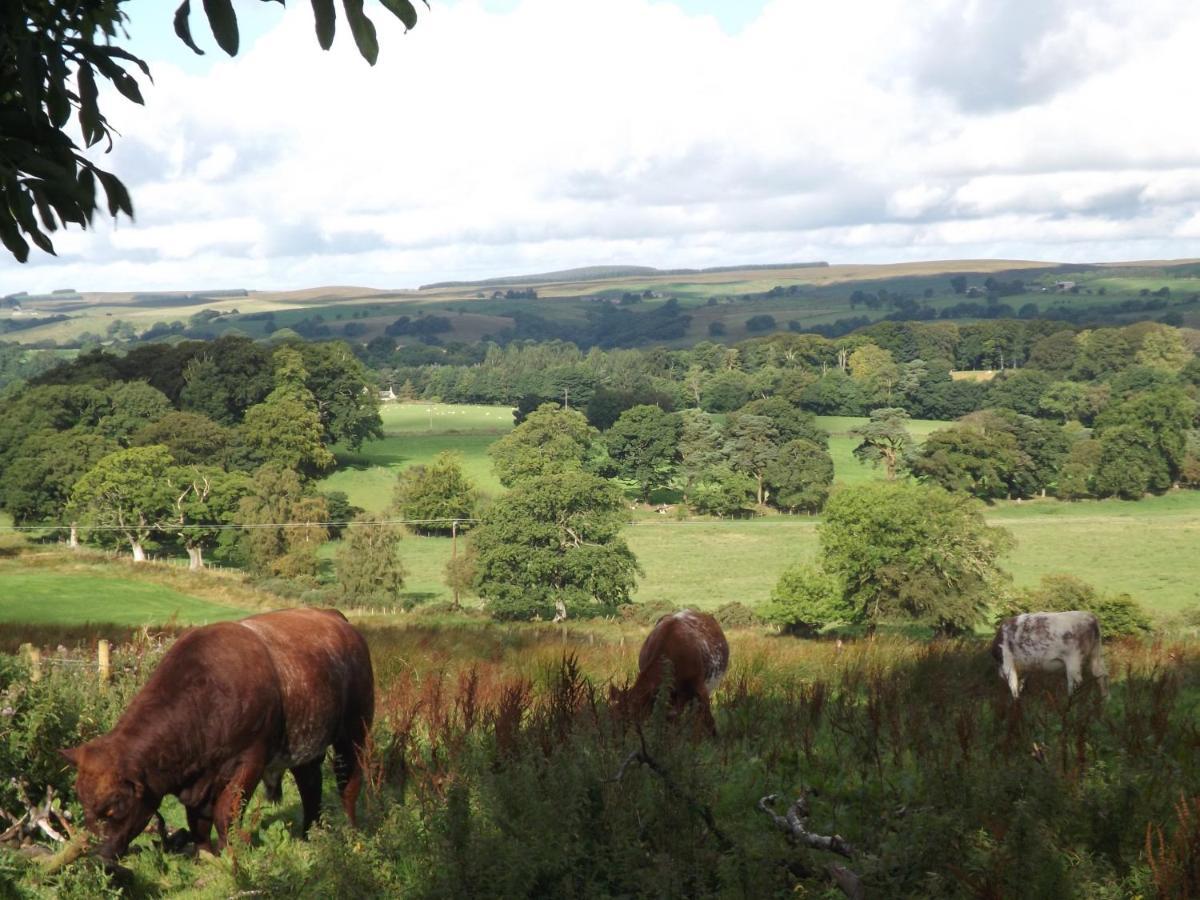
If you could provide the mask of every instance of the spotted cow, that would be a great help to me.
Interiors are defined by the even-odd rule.
[[[1000,624],[991,649],[1002,679],[1006,681],[1014,699],[1018,698],[1024,683],[1023,673],[1033,670],[1050,671],[1066,671],[1068,694],[1080,684],[1085,663],[1099,683],[1102,694],[1107,696],[1108,678],[1104,662],[1099,623],[1094,614],[1083,611],[1026,613],[1006,619]]]

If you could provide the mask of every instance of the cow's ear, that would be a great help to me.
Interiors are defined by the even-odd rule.
[[[81,755],[80,753],[81,747],[65,748],[59,750],[59,754],[71,765],[77,768],[79,764]]]

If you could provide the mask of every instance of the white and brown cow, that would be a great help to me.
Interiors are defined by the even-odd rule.
[[[1024,683],[1023,673],[1033,670],[1066,672],[1068,693],[1072,693],[1082,680],[1083,666],[1087,663],[1093,676],[1098,680],[1102,694],[1107,697],[1108,677],[1103,658],[1099,622],[1092,613],[1084,611],[1028,613],[1005,619],[1000,625],[992,645],[992,655],[998,665],[1000,677],[1007,682],[1014,699],[1018,698]]]

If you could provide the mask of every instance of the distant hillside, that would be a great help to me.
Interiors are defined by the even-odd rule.
[[[661,269],[645,266],[590,266],[543,273],[500,277],[475,281],[447,281],[422,285],[419,289],[467,288],[531,284],[567,281],[574,282],[633,277],[662,276],[679,276],[791,268],[828,267],[829,263],[822,261],[811,262],[761,264],[700,268]]]

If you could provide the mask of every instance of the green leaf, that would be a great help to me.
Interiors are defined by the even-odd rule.
[[[114,175],[96,168],[95,173],[99,179],[106,193],[109,212],[115,218],[119,212],[124,212],[132,218],[133,210],[130,196],[124,184]]]
[[[79,88],[79,98],[80,106],[78,118],[83,132],[86,145],[91,147],[102,138],[104,133],[103,120],[99,112],[97,101],[98,93],[91,65],[85,62],[79,66],[77,77]]]
[[[406,28],[410,30],[416,26],[417,22],[417,14],[415,9],[409,0],[380,0],[381,4],[403,22]]]
[[[235,56],[239,48],[239,35],[236,14],[233,8],[231,0],[203,0],[203,5],[215,38],[220,47],[231,56]]]
[[[190,0],[184,0],[174,14],[174,28],[175,32],[185,45],[192,49],[197,55],[205,55],[203,51],[196,45],[191,35],[189,22],[190,10]]]
[[[376,63],[378,52],[378,44],[375,29],[373,24],[363,11],[363,0],[343,0],[343,7],[356,44],[361,55],[372,65]]]
[[[311,0],[314,13],[316,30],[319,44],[324,50],[330,49],[334,38],[336,22],[336,15],[334,0]]]
[[[29,253],[29,245],[21,236],[11,215],[8,210],[6,202],[0,202],[0,240],[19,262],[26,263]],[[4,200],[6,189],[0,187],[0,201]]]

